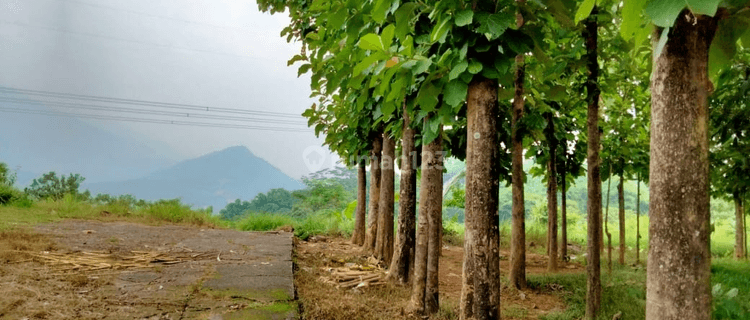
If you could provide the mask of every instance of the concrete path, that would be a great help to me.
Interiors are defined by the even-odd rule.
[[[121,254],[125,256],[134,252],[158,253],[168,257],[179,257],[180,262],[166,265],[155,263],[153,267],[144,269],[126,269],[113,273],[111,280],[89,293],[92,297],[104,302],[105,318],[140,319],[295,319],[297,313],[292,262],[293,234],[286,232],[274,232],[256,233],[217,229],[204,229],[180,226],[146,226],[132,223],[87,221],[66,221],[37,227],[36,231],[51,235],[61,248],[57,251],[73,254],[84,252],[100,252]]]

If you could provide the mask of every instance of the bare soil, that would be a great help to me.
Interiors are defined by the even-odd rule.
[[[297,241],[295,256],[298,268],[295,274],[295,284],[297,288],[303,317],[307,319],[406,319],[415,317],[404,313],[411,294],[411,288],[390,283],[382,286],[355,288],[338,288],[330,282],[331,275],[330,270],[351,268],[357,269],[373,267],[372,273],[380,273],[385,277],[384,266],[373,266],[374,261],[347,239],[337,238],[314,237],[307,241]],[[564,310],[565,306],[556,292],[565,288],[549,286],[535,290],[527,290],[521,291],[508,287],[504,280],[501,296],[501,306],[504,319],[537,319],[541,315]],[[439,271],[441,310],[435,319],[457,319],[461,287],[463,248],[458,246],[444,246],[440,260]],[[527,253],[527,274],[546,274],[547,256]],[[584,273],[585,267],[577,263],[558,263],[560,273]],[[509,252],[501,250],[501,271],[504,276],[508,274],[509,263],[507,259]]]
[[[0,234],[0,317],[14,319],[284,319],[295,317],[297,308],[292,278],[292,234],[287,232],[257,233],[169,225],[151,226],[122,222],[75,221],[41,225],[29,231],[7,231]]]

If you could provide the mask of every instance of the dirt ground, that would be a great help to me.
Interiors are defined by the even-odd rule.
[[[292,234],[285,232],[257,233],[167,225],[150,226],[121,222],[80,221],[76,220],[38,226],[25,232],[3,232],[0,239],[0,318],[19,319],[280,319],[295,318],[297,309],[292,276]]]
[[[295,255],[298,266],[295,279],[303,314],[309,319],[404,319],[409,318],[405,311],[411,292],[409,288],[392,284],[352,289],[336,287],[331,281],[331,270],[366,269],[372,268],[372,273],[380,273],[385,278],[385,266],[378,266],[347,239],[337,238],[315,237],[308,241],[297,241]],[[532,290],[519,291],[504,285],[501,294],[501,302],[503,319],[537,319],[541,315],[564,310],[565,306],[555,292],[565,288],[549,287]],[[441,310],[436,319],[457,319],[458,303],[460,298],[463,248],[456,246],[446,246],[440,259],[439,274]],[[546,274],[546,256],[527,253],[527,274]],[[577,263],[562,263],[559,272],[567,273],[579,273],[585,271],[585,267]],[[501,251],[501,270],[503,275],[507,275],[509,270],[508,251]]]

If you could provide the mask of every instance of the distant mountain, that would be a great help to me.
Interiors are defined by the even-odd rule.
[[[18,171],[18,184],[22,187],[45,172],[54,171],[61,174],[79,173],[90,183],[138,178],[177,163],[175,152],[166,148],[155,149],[128,135],[115,133],[95,126],[79,119],[25,114],[0,113],[0,161],[8,164],[11,169]],[[103,123],[104,127],[112,123]]]
[[[168,168],[153,173],[142,178],[117,182],[108,182],[84,184],[83,188],[89,189],[93,194],[104,193],[114,195],[131,194],[141,199],[150,200],[181,198],[184,202],[199,208],[213,206],[216,213],[228,203],[238,199],[250,200],[258,194],[276,188],[283,188],[289,190],[297,190],[305,187],[302,183],[286,175],[261,158],[255,156],[245,146],[238,146],[229,148],[179,163]]]

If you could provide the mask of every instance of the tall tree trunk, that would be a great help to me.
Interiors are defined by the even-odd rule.
[[[547,113],[547,137],[550,156],[548,162],[548,184],[547,189],[548,211],[548,228],[547,237],[548,259],[547,272],[553,272],[557,270],[557,191],[556,152],[557,142],[554,133],[553,113]]]
[[[625,218],[624,195],[624,179],[623,174],[624,173],[620,172],[620,180],[618,186],[618,201],[619,205],[618,209],[619,227],[619,250],[619,264],[624,266],[625,262],[625,252],[626,248],[625,243]]]
[[[688,10],[684,10],[678,17],[660,56],[654,58],[651,87],[652,99],[650,186],[650,223],[649,230],[650,242],[647,266],[647,291],[646,320],[706,320],[711,319],[710,252],[709,174],[708,147],[708,87],[710,83],[707,76],[708,52],[717,24],[716,19],[701,15],[695,16]],[[654,47],[658,43],[661,32],[656,29],[652,38]]]
[[[736,239],[735,248],[735,258],[739,260],[744,258],[745,249],[744,246],[745,242],[744,237],[744,233],[745,229],[743,225],[743,218],[744,214],[742,198],[740,196],[738,192],[733,195],[735,206],[736,221],[735,224],[735,241]]]
[[[441,125],[437,136],[430,149],[432,155],[428,162],[429,169],[426,171],[427,181],[429,183],[430,193],[428,198],[429,204],[425,213],[428,217],[429,225],[429,235],[427,265],[427,273],[425,295],[425,310],[427,314],[433,314],[439,312],[439,260],[442,250],[442,206],[443,170],[444,166],[443,161],[442,127]]]
[[[588,182],[587,189],[588,193],[587,214],[588,229],[587,234],[588,241],[587,250],[587,282],[586,305],[586,319],[594,320],[601,306],[601,277],[600,272],[601,222],[601,195],[600,162],[599,152],[600,144],[599,117],[599,98],[600,92],[598,84],[599,67],[597,50],[598,30],[598,23],[596,19],[598,9],[594,7],[590,17],[585,21],[584,37],[586,44],[586,59],[589,72],[586,86],[588,107],[587,118],[588,144],[587,156],[588,172]]]
[[[608,271],[610,275],[612,271],[612,251],[611,234],[608,228],[608,219],[609,221],[608,211],[610,199],[611,182],[612,176],[607,179],[608,182],[606,198],[604,227],[607,238],[608,258],[607,256]],[[611,163],[610,165],[609,171],[611,175]]]
[[[366,167],[365,160],[361,159],[358,163],[358,173],[357,204],[355,214],[355,226],[353,231],[352,240],[351,240],[353,244],[361,246],[364,244],[365,236],[366,203]]]
[[[393,279],[402,284],[406,284],[410,282],[414,262],[416,197],[416,167],[417,163],[415,147],[414,130],[410,126],[410,121],[406,105],[404,103],[402,141],[402,153],[400,187],[398,227],[398,238],[393,258],[389,270],[388,278]]]
[[[383,261],[385,265],[389,265],[391,261],[393,253],[394,223],[394,173],[395,144],[394,140],[386,134],[383,139],[382,157],[381,164],[381,179],[378,232],[376,242],[376,256],[379,260]]]
[[[500,276],[498,194],[499,190],[497,165],[498,155],[498,144],[496,124],[498,114],[497,99],[497,81],[476,77],[469,85],[467,103],[467,132],[465,222],[464,260],[460,312],[460,319],[500,319]]]
[[[746,260],[748,257],[748,233],[747,218],[747,214],[743,215],[743,224],[745,229],[744,232],[744,237],[743,237],[745,241],[744,246],[745,250],[745,254]]]
[[[365,252],[375,253],[375,248],[377,236],[379,216],[379,204],[381,180],[381,171],[380,166],[382,150],[382,134],[377,134],[373,139],[373,148],[371,152],[370,167],[370,176],[371,174],[368,214],[368,223],[365,238]]]
[[[637,224],[636,231],[636,264],[640,264],[640,237],[641,239],[640,230],[640,177],[640,173],[638,174],[637,185],[636,210],[636,226]]]
[[[515,89],[512,107],[511,128],[512,183],[511,234],[510,257],[510,266],[509,277],[510,285],[518,289],[522,289],[526,287],[526,260],[525,227],[524,183],[523,154],[523,135],[521,130],[519,130],[519,125],[524,113],[524,91],[523,87],[525,76],[525,68],[524,55],[520,54],[515,57],[516,66],[514,83]],[[523,25],[523,18],[521,13],[517,13],[516,21],[519,28]],[[520,3],[525,0],[519,0]]]
[[[567,161],[567,142],[564,138],[561,142],[563,149],[564,160],[560,174],[562,186],[561,184],[561,233],[560,256],[562,261],[567,261],[568,259],[567,246],[568,242],[567,235],[567,223],[566,194]]]
[[[418,217],[418,225],[416,239],[414,273],[414,277],[412,285],[412,294],[408,308],[409,312],[419,315],[428,315],[437,311],[438,301],[438,285],[435,280],[437,276],[437,253],[434,248],[437,241],[434,236],[438,233],[433,229],[441,227],[433,224],[438,222],[435,216],[442,214],[442,172],[443,168],[441,126],[438,137],[430,143],[422,146],[422,160]],[[424,122],[425,128],[430,117],[425,117]]]

